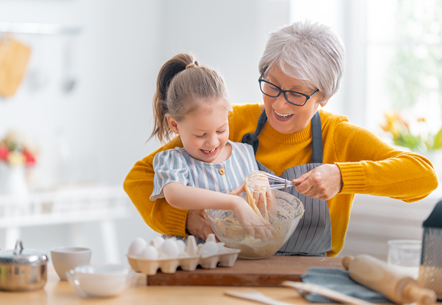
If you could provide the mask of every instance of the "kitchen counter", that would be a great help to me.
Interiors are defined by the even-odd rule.
[[[37,291],[23,292],[0,292],[0,304],[9,305],[37,305],[92,304],[166,304],[209,304],[213,305],[240,304],[259,304],[255,302],[230,297],[223,294],[225,290],[240,290],[245,288],[235,287],[212,287],[190,286],[146,286],[146,276],[142,274],[137,274],[136,282],[133,287],[128,288],[122,295],[113,298],[87,299],[80,297],[66,281],[60,281],[53,268],[48,266],[48,279],[45,288]],[[262,287],[253,287],[252,289],[256,290],[271,298],[291,304],[309,304],[296,290],[288,288]]]
[[[113,298],[91,299],[87,299],[80,297],[66,281],[60,281],[53,268],[48,266],[48,280],[43,290],[27,292],[0,292],[0,304],[11,305],[39,305],[48,304],[52,305],[77,304],[172,304],[209,304],[213,305],[238,304],[253,304],[254,302],[239,299],[227,296],[222,293],[226,290],[240,290],[245,288],[231,287],[167,286],[146,286],[146,276],[142,274],[137,274],[137,280],[135,285],[127,289],[122,295]],[[261,292],[267,296],[292,304],[308,304],[301,295],[293,289],[285,288],[253,287],[256,290]]]

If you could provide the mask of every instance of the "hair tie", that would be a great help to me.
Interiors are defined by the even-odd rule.
[[[186,65],[185,69],[192,68],[190,67],[198,66],[196,64],[192,62],[193,63],[188,63],[190,64]]]

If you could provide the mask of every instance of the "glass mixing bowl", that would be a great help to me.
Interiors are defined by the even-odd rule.
[[[293,195],[281,191],[275,190],[271,192],[273,197],[271,208],[268,212],[268,215],[270,224],[276,231],[271,240],[262,240],[255,236],[250,235],[250,227],[241,225],[236,219],[232,210],[225,210],[205,209],[207,218],[215,234],[221,242],[224,242],[226,247],[233,248],[241,250],[239,257],[249,259],[257,259],[269,257],[275,253],[283,246],[293,233],[304,213],[304,207],[301,201]],[[246,193],[241,193],[240,196],[247,201]],[[255,232],[258,227],[267,227],[265,226],[252,226]],[[260,214],[265,215],[262,209]]]

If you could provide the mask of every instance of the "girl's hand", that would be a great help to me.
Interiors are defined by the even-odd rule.
[[[264,219],[256,214],[255,212],[248,204],[245,200],[237,196],[233,196],[234,204],[233,211],[235,215],[240,224],[245,225],[248,230],[250,235],[253,236],[259,237],[261,240],[266,241],[273,238],[272,234],[276,234],[276,230],[271,226],[269,222]]]
[[[253,197],[257,206],[260,211],[264,208],[264,197],[262,193],[258,193],[252,192]],[[238,195],[244,192],[245,193],[246,192],[245,187],[245,180],[241,185],[229,193],[231,195]],[[270,210],[272,205],[273,200],[273,196],[272,192],[268,191],[267,193],[266,191],[267,206],[267,210]]]
[[[327,200],[332,198],[341,191],[343,185],[342,178],[340,170],[338,166],[334,164],[324,164],[317,167],[311,171],[307,173],[302,175],[296,179],[292,180],[293,184],[297,184],[296,190],[300,193],[311,198],[317,198],[321,200]]]

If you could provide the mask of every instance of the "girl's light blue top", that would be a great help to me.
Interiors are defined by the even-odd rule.
[[[167,183],[176,182],[181,183],[186,186],[191,186],[221,192],[232,190],[239,186],[252,171],[258,170],[252,146],[247,144],[232,142],[228,142],[232,147],[232,151],[231,155],[226,161],[219,163],[206,163],[195,159],[188,155],[184,149],[178,147],[157,153],[155,156],[153,164],[155,172],[154,181],[154,189],[150,197],[151,201],[164,197],[163,188]],[[225,170],[224,174],[219,173],[221,168]]]

